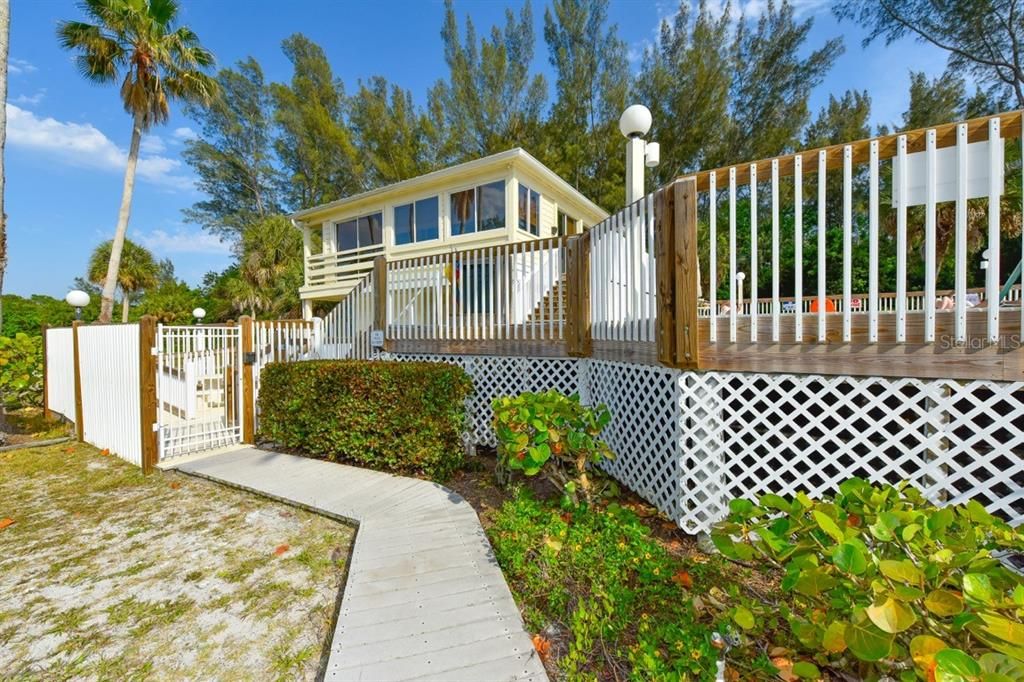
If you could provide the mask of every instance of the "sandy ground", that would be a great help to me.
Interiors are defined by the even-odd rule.
[[[233,680],[314,679],[321,668],[354,534],[353,529],[329,519],[219,485],[174,473],[157,473],[144,478],[136,467],[78,444],[0,453],[0,526],[9,518],[14,522],[0,531],[0,679],[228,679]]]

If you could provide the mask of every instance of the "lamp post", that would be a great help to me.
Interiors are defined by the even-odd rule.
[[[650,129],[652,122],[651,112],[644,105],[636,104],[628,107],[621,116],[619,124],[620,132],[627,138],[626,159],[626,203],[630,205],[644,196],[644,167],[655,168],[660,162],[660,145],[654,142],[648,143],[642,138]]]
[[[197,307],[192,312],[193,317],[196,319],[196,324],[201,326],[202,321],[206,314],[205,308]]]
[[[81,309],[89,304],[90,298],[86,292],[79,290],[72,290],[66,295],[65,300],[66,303],[75,308],[75,320],[81,320]]]

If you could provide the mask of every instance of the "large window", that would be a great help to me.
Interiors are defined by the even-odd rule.
[[[336,248],[338,252],[382,244],[382,214],[379,212],[336,224],[337,244]]]
[[[394,220],[395,244],[400,245],[437,239],[439,234],[439,197],[430,197],[416,202],[394,207]]]
[[[505,228],[505,182],[501,180],[450,194],[451,232],[453,236],[473,233],[477,231],[500,229]]]
[[[534,191],[520,183],[518,196],[519,210],[518,226],[520,230],[527,231],[536,236],[540,236],[540,196],[538,192]]]

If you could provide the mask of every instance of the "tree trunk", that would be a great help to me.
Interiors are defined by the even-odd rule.
[[[9,0],[0,0],[0,294],[2,294],[4,277],[8,261],[5,206],[4,202],[5,182],[4,154],[6,138],[6,111],[9,39],[10,13]],[[0,330],[3,322],[2,297],[0,299]]]
[[[130,298],[127,292],[124,292],[122,299],[122,323],[128,323],[129,314]]]
[[[117,225],[111,248],[111,253],[101,299],[101,308],[99,322],[108,323],[112,320],[114,301],[114,295],[118,280],[121,255],[129,221],[142,129],[142,113],[134,116],[132,134],[124,180],[123,190]]]

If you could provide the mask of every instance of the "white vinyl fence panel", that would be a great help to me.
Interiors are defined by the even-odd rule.
[[[139,363],[139,324],[120,325],[83,326],[78,328],[80,370],[85,441],[101,449],[109,449],[111,453],[133,464],[142,465]]]
[[[69,328],[46,329],[46,380],[47,403],[50,410],[59,414],[73,422],[75,417],[73,330]]]

